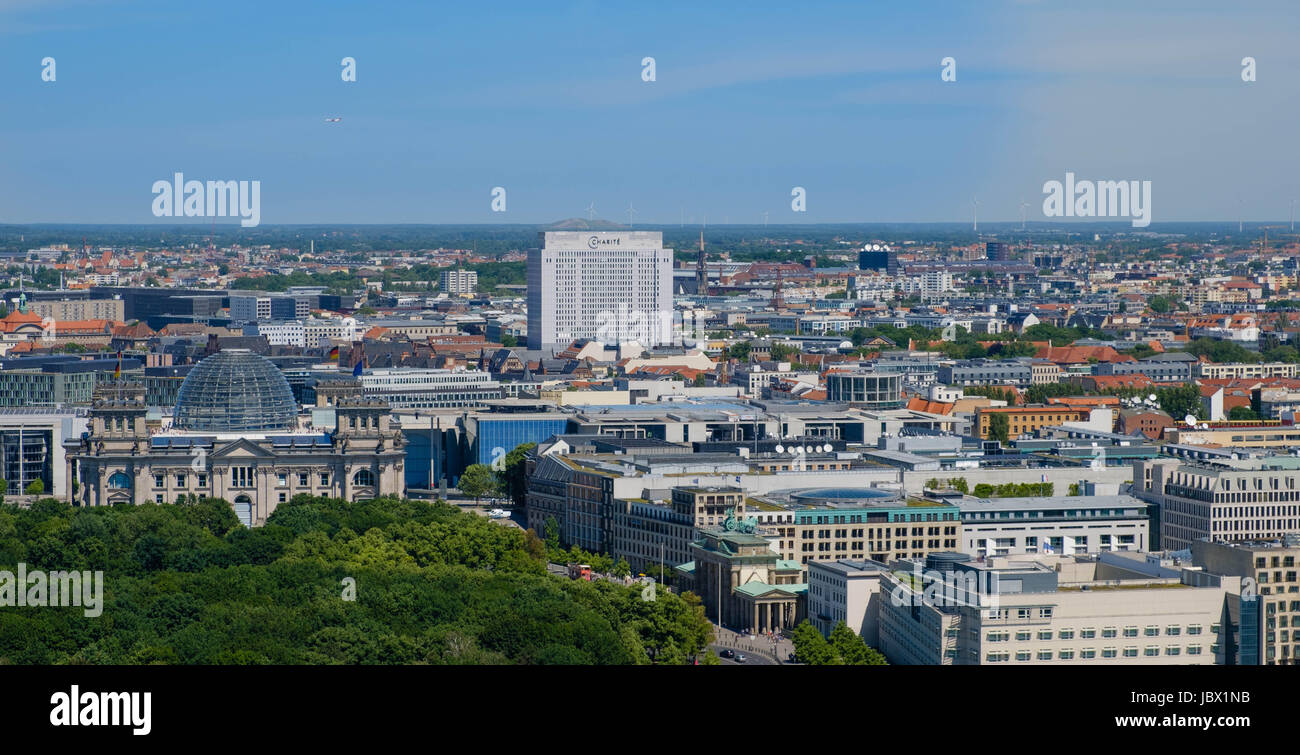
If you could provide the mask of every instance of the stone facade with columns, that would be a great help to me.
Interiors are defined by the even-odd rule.
[[[82,438],[65,441],[68,480],[77,481],[71,499],[74,505],[89,506],[151,502],[175,503],[191,496],[229,500],[242,521],[249,526],[262,525],[278,505],[300,494],[359,500],[404,493],[404,438],[385,401],[361,398],[340,398],[335,405],[337,425],[333,432],[314,430],[278,430],[238,433],[168,430],[149,432],[142,385],[125,385],[101,392],[92,406],[89,430]]]
[[[707,615],[712,620],[732,629],[760,632],[793,628],[803,619],[806,612],[807,583],[801,583],[802,565],[797,562],[780,559],[768,540],[760,535],[718,528],[699,529],[699,537],[692,546],[693,561],[678,567],[676,571],[684,589],[690,589],[700,596]]]

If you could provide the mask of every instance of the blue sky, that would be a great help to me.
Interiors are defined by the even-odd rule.
[[[629,202],[641,223],[726,222],[842,222],[967,221],[977,194],[981,220],[1018,220],[1021,200],[1032,202],[1029,217],[1041,219],[1042,184],[1072,171],[1084,179],[1153,181],[1153,220],[1286,220],[1290,197],[1300,197],[1294,124],[1300,114],[1300,55],[1291,41],[1300,12],[1289,3],[1163,2],[1108,2],[843,3],[381,2],[234,2],[127,0],[0,0],[0,222],[159,223],[150,212],[152,183],[178,172],[199,180],[261,180],[262,223],[536,223],[583,215],[590,202],[608,219],[624,220]],[[940,58],[957,58],[957,82],[940,82]],[[340,59],[357,59],[357,83],[340,81]],[[1257,58],[1258,81],[1242,83],[1240,59]],[[507,190],[507,213],[489,211],[494,186]],[[808,212],[791,211],[790,190],[805,187]],[[57,82],[40,81],[40,60],[57,60]],[[641,81],[641,58],[655,56],[657,81]]]

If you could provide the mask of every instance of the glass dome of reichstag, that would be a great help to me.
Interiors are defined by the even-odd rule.
[[[297,406],[288,382],[279,369],[268,360],[247,350],[233,349],[221,351],[203,359],[189,372],[180,389],[174,415],[174,428],[182,430],[213,432],[267,431],[292,429],[296,424]]]

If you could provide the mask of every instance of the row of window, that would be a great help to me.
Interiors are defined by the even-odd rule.
[[[1055,631],[1047,629],[1038,631],[1024,630],[1017,630],[1014,637],[1018,641],[1027,641],[1031,639],[1046,640],[1058,639],[1063,640],[1073,640],[1077,632],[1073,629],[1062,629]],[[989,642],[1010,641],[1012,632],[1005,630],[995,630],[987,633],[986,638]],[[1179,636],[1183,634],[1183,627],[1176,625],[1169,625],[1164,628],[1164,636]],[[1093,639],[1098,635],[1095,628],[1078,629],[1078,638],[1083,639]],[[1161,628],[1157,626],[1148,626],[1142,629],[1142,635],[1149,637],[1161,636]],[[1119,630],[1114,627],[1101,628],[1101,638],[1117,638]],[[1185,630],[1187,635],[1201,635],[1203,631],[1202,625],[1188,625]],[[1139,628],[1131,626],[1123,629],[1123,637],[1130,638],[1139,636]],[[1220,626],[1216,624],[1211,627],[1211,632],[1217,634]]]
[[[1067,661],[1076,659],[1076,650],[1070,649],[1059,650],[1015,651],[1015,660],[1020,662],[1034,660],[1043,661],[1060,660]],[[1100,648],[1100,658],[1116,658],[1121,656],[1125,658],[1139,658],[1139,648],[1131,646],[1120,649],[1113,647]],[[1190,656],[1198,656],[1204,654],[1204,647],[1199,645],[1183,646],[1172,645],[1164,647],[1163,656],[1181,656],[1184,652]],[[1008,651],[993,651],[986,654],[987,662],[1005,662],[1011,660],[1012,654]],[[1094,648],[1085,648],[1077,651],[1078,659],[1090,660],[1098,657],[1098,650]],[[1157,657],[1163,654],[1159,646],[1145,646],[1140,655],[1144,657]]]

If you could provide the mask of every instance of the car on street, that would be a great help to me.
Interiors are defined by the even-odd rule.
[[[719,657],[727,659],[731,659],[736,657],[735,651],[728,649],[723,649],[718,652]]]
[[[742,654],[736,654],[735,659],[736,663],[744,663],[747,661],[747,657]]]

